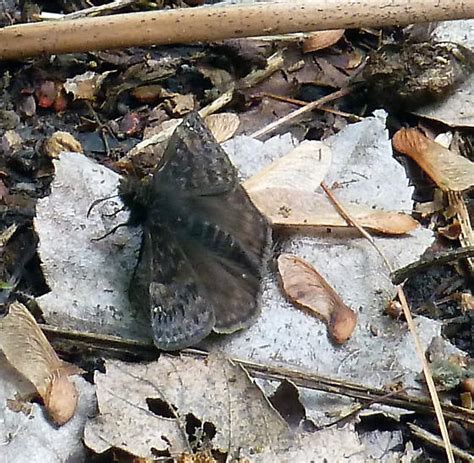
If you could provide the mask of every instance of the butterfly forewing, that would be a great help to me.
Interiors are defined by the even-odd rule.
[[[236,171],[226,154],[216,142],[213,136],[203,124],[198,115],[193,113],[187,117],[176,129],[171,137],[154,177],[154,186],[157,191],[164,189],[170,189],[177,194],[188,196],[221,194],[231,190],[238,182]]]
[[[229,252],[234,245],[244,254],[253,271],[260,274],[263,269],[269,247],[270,237],[270,229],[268,223],[253,204],[245,191],[239,184],[232,191],[224,195],[193,198],[189,201],[191,210],[201,217],[205,217],[206,223],[214,224],[222,233],[231,236],[233,245],[229,246],[229,240],[226,241]],[[217,234],[215,241],[209,244],[210,249],[219,251],[219,247],[222,246],[222,234]]]

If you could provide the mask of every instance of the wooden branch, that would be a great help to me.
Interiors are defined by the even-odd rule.
[[[83,18],[68,21],[64,20],[8,26],[0,30],[0,59],[15,59],[44,54],[55,54],[137,46],[143,46],[213,41],[231,38],[269,35],[332,29],[394,25],[404,25],[421,22],[474,18],[474,1],[470,0],[303,0],[297,2],[259,3],[248,5],[236,5],[220,7],[203,7],[113,15],[108,17]]]

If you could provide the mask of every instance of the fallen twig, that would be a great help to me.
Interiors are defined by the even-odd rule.
[[[278,128],[286,124],[304,114],[318,108],[327,103],[342,97],[350,93],[355,87],[355,85],[351,87],[347,87],[327,95],[300,108],[273,122],[253,133],[249,136],[256,138],[261,138],[276,130]]]
[[[417,261],[410,264],[395,271],[391,275],[392,284],[396,285],[400,284],[409,277],[421,271],[434,266],[444,265],[460,259],[474,257],[474,246],[470,246],[468,247],[455,249],[444,252],[441,252],[433,256],[427,257],[423,257]]]
[[[419,438],[439,448],[443,448],[443,441],[439,437],[412,423],[408,423],[408,426],[413,434]],[[467,462],[474,463],[474,456],[468,452],[461,449],[459,447],[453,446],[453,453],[458,457]]]
[[[449,191],[447,192],[449,204],[456,214],[460,226],[461,232],[459,238],[461,246],[466,249],[470,247],[474,246],[474,231],[471,222],[469,212],[462,193],[455,191]],[[474,259],[470,256],[467,261],[470,272],[474,272]]]
[[[287,102],[287,103],[302,107],[307,105],[309,103],[306,101],[300,100],[284,96],[266,92],[262,92],[260,95],[279,101]],[[346,118],[351,122],[359,122],[365,119],[357,115],[337,110],[323,106],[319,106],[315,109],[326,112],[334,114]]]
[[[81,18],[68,21],[61,20],[10,26],[0,29],[0,59],[15,59],[44,54],[56,54],[138,46],[191,43],[201,41],[212,41],[234,38],[334,29],[396,25],[406,25],[414,23],[474,18],[474,1],[466,0],[375,0],[307,0],[296,2],[260,3],[219,7],[182,8],[173,10],[132,13],[101,17]]]
[[[287,380],[292,382],[299,387],[353,398],[368,403],[376,402],[402,409],[414,411],[426,415],[434,415],[435,413],[431,400],[400,392],[388,394],[386,390],[376,388],[312,373],[276,366],[260,364],[246,360],[231,358],[232,361],[241,365],[255,378],[278,381]],[[110,355],[122,357],[131,355],[148,358],[158,358],[159,352],[151,341],[149,343],[115,336],[57,328],[50,325],[38,324],[58,352],[64,351],[65,341],[69,347],[73,346],[75,351],[84,349],[90,352],[92,350],[106,352]],[[474,411],[450,404],[443,404],[443,412],[448,419],[469,425],[474,425]],[[207,352],[194,349],[184,349],[180,354],[204,358],[208,356]]]

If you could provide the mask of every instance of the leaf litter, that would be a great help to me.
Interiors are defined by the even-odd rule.
[[[372,453],[362,446],[350,424],[340,428],[324,429],[316,433],[295,433],[275,410],[262,392],[248,376],[245,370],[220,354],[211,354],[206,360],[183,355],[179,357],[163,355],[156,362],[135,364],[112,361],[106,361],[106,374],[97,373],[95,378],[100,416],[88,422],[85,431],[85,443],[99,454],[113,446],[140,458],[175,457],[180,454],[212,448],[233,461],[240,459],[259,462],[290,461],[311,461],[316,454],[321,461],[339,461],[350,453],[354,462],[366,462],[371,460]],[[394,451],[393,458],[402,456]],[[144,428],[147,432],[143,438]],[[382,461],[397,461],[386,459]]]
[[[252,329],[227,338],[208,339],[205,344],[213,351],[259,360],[263,363],[302,367],[311,371],[357,379],[362,383],[383,386],[402,374],[404,386],[416,386],[414,355],[405,348],[410,342],[403,325],[380,316],[386,302],[391,300],[394,288],[388,282],[388,275],[380,261],[334,211],[318,189],[319,181],[300,180],[290,161],[284,169],[292,183],[279,190],[277,185],[286,179],[283,175],[272,184],[255,183],[254,202],[261,201],[275,228],[286,234],[297,232],[278,245],[283,252],[291,252],[307,269],[314,265],[323,281],[328,281],[346,309],[359,315],[359,324],[351,339],[341,347],[332,345],[321,323],[295,311],[278,291],[276,275],[271,270],[265,284],[263,317]],[[42,215],[51,204],[59,217],[66,216],[70,222],[64,237],[45,222],[57,220],[52,214],[42,223],[41,213],[37,223],[42,228],[44,269],[53,293],[39,301],[45,320],[53,325],[114,334],[133,339],[148,340],[146,321],[128,310],[125,289],[136,255],[138,235],[124,230],[94,245],[102,250],[100,258],[87,250],[84,260],[79,257],[92,237],[104,235],[117,221],[113,216],[121,205],[110,197],[86,220],[88,206],[107,192],[114,193],[116,180],[97,164],[84,162],[84,156],[62,154],[56,165],[57,172],[51,202],[43,204]],[[306,145],[307,151],[329,152],[332,157],[325,180],[354,216],[365,226],[381,234],[400,234],[399,238],[377,236],[376,241],[399,267],[416,259],[431,242],[433,236],[425,230],[415,230],[414,223],[404,212],[411,211],[411,190],[406,187],[400,168],[392,159],[388,140],[383,128],[383,115],[378,113],[375,118],[370,118],[319,145],[317,150],[311,141]],[[358,455],[350,461],[367,461],[371,458],[383,458],[385,450],[401,443],[401,436],[396,433],[378,433],[356,434],[350,424],[341,429],[325,429],[313,434],[301,434],[296,446],[266,448],[257,455],[275,462],[276,455],[308,460],[317,455],[323,457],[322,449],[335,453],[323,456],[332,462],[343,455]],[[227,144],[245,180],[291,149],[297,142],[286,136],[275,137],[264,144],[248,137],[236,137]],[[61,111],[65,106],[64,89],[76,93],[74,98],[95,100],[97,87],[107,75],[85,73],[68,80],[63,87],[53,79],[45,79],[35,92],[39,105]],[[308,416],[324,424],[332,411],[340,412],[346,401],[337,399],[332,403],[320,394],[302,389],[300,397]],[[189,437],[201,445],[212,433],[212,425],[193,414],[186,414],[184,420],[190,420],[196,432],[186,437],[181,433],[183,448],[189,450]],[[136,366],[108,360],[105,373],[96,373],[97,384],[107,385],[97,395],[106,409],[108,374],[113,380],[117,364],[128,375]],[[315,57],[325,79],[334,76],[344,81],[344,55],[340,59]],[[183,115],[191,105],[190,95],[168,91],[165,103],[168,113]],[[165,408],[176,426],[181,419],[172,416],[180,411],[172,400],[153,399],[144,410],[159,415]],[[95,432],[99,423],[104,434],[112,432],[118,410],[112,409],[109,416],[104,415],[91,419],[88,426]],[[439,330],[439,323],[418,316],[418,323],[425,347]],[[138,113],[128,113],[122,120],[124,131],[131,134],[139,125],[142,116]],[[130,92],[140,101],[158,90],[145,85]],[[151,369],[166,360],[177,370],[183,358],[162,356],[159,361],[145,365]],[[119,439],[104,443],[96,433],[88,435],[99,445],[119,448],[124,443]],[[191,393],[188,398],[192,409],[204,416],[207,411],[197,407],[200,395]],[[76,186],[93,184],[86,203],[80,204],[79,197],[84,193]],[[239,123],[233,116],[221,139],[232,135]],[[26,101],[36,102],[27,90],[23,107],[33,115],[37,109]],[[290,72],[303,78],[308,68],[295,63]],[[72,247],[74,252],[53,258],[50,251]],[[224,433],[229,429],[221,422],[210,441],[216,445],[218,432]],[[265,391],[270,394],[277,385],[267,381],[258,381]],[[226,371],[228,361],[220,356],[213,367]],[[183,378],[188,379],[192,372],[202,371],[202,365],[192,364]],[[168,433],[179,441],[175,428],[165,427],[167,434],[160,435],[161,443]],[[264,415],[270,420],[282,421],[270,407]],[[111,301],[96,297],[102,289],[113,295]],[[134,378],[137,389],[143,386],[143,373]],[[127,91],[126,83],[117,90],[117,99]],[[71,263],[75,279],[64,280],[63,275],[71,271]],[[171,447],[166,440],[159,451],[168,452]],[[208,71],[209,77],[217,88],[217,76]],[[143,443],[139,435],[136,443],[125,445],[135,448]],[[311,171],[311,177],[325,177],[323,168],[318,174]],[[191,382],[190,390],[202,391]],[[38,411],[37,404],[32,404],[33,414]],[[79,238],[86,229],[87,240]],[[78,237],[78,249],[71,246]],[[308,451],[307,458],[302,457],[303,448]],[[317,212],[325,208],[323,219]],[[103,259],[110,254],[119,259]],[[140,451],[151,451],[145,445]],[[255,394],[265,398],[256,388]],[[370,456],[362,453],[370,448]],[[303,161],[300,171],[305,174]],[[74,417],[66,428],[79,417]]]
[[[79,368],[61,361],[26,307],[16,301],[10,305],[8,314],[0,320],[0,350],[11,365],[20,373],[33,384],[37,392],[44,402],[47,411],[53,422],[58,425],[63,425],[69,421],[74,414],[77,404],[77,393],[75,388],[68,378],[69,375],[81,373]]]
[[[284,249],[297,255],[313,265],[334,288],[351,310],[358,313],[359,325],[352,338],[341,348],[333,345],[320,321],[299,312],[285,301],[278,286],[276,275],[269,274],[265,284],[262,307],[263,314],[253,327],[232,336],[206,340],[205,345],[212,351],[223,351],[228,355],[265,363],[292,366],[334,376],[344,376],[379,388],[403,375],[405,385],[416,386],[417,363],[406,330],[401,333],[398,322],[391,322],[382,315],[385,306],[395,293],[383,264],[364,240],[353,236],[338,236],[333,230],[320,236],[295,236],[287,240]],[[92,331],[114,334],[149,342],[145,329],[146,319],[140,325],[128,314],[126,288],[130,277],[124,276],[124,268],[133,269],[133,254],[138,250],[138,240],[128,228],[97,243],[90,242],[124,219],[108,216],[120,206],[112,198],[87,218],[87,211],[94,200],[114,194],[118,177],[106,168],[97,165],[76,153],[63,153],[56,163],[56,176],[50,196],[39,201],[36,227],[40,237],[39,250],[46,275],[55,274],[53,291],[37,299],[47,322],[82,330],[87,326]],[[382,117],[378,116],[350,126],[328,144],[334,153],[344,153],[345,160],[333,159],[327,179],[342,186],[336,192],[346,201],[365,201],[369,207],[386,207],[398,211],[409,210],[410,194],[402,168],[393,160]],[[235,164],[245,166],[240,172],[245,177],[292,149],[294,142],[289,137],[276,137],[264,143],[245,137],[237,137],[226,144]],[[431,233],[425,230],[416,230],[401,238],[375,238],[388,255],[400,266],[410,262],[422,253],[432,240]],[[326,413],[340,409],[345,400],[327,402],[317,393],[303,390],[301,399],[307,410],[308,417],[321,423],[327,422]],[[426,346],[441,329],[438,323],[420,317],[417,323]],[[58,218],[63,214],[76,220],[68,227],[62,227],[62,237],[57,238]],[[81,243],[90,253],[86,267],[83,263],[84,249],[78,254],[71,246],[72,242]],[[73,194],[75,184],[86,183],[91,191],[90,197],[81,190],[80,198]],[[189,400],[200,401],[200,395],[188,388]],[[388,168],[392,173],[389,184],[383,170]],[[73,266],[72,281],[63,283]],[[113,425],[117,418],[110,413],[107,419]],[[268,393],[273,386],[260,383]],[[105,270],[103,259],[112,256]],[[335,163],[339,163],[339,170],[331,174]],[[358,276],[347,279],[347,272]],[[54,291],[62,285],[68,290]],[[68,307],[67,316],[63,313],[62,307]],[[374,371],[373,375],[368,378],[367,371]],[[94,249],[101,251],[94,257]],[[88,182],[78,181],[83,176]],[[98,312],[97,301],[102,301]],[[354,165],[361,171],[354,172]],[[374,336],[374,325],[378,334]]]

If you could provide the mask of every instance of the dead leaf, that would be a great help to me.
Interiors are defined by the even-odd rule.
[[[460,298],[460,302],[461,308],[464,312],[470,312],[468,311],[474,312],[474,296],[471,294],[467,293],[463,293]]]
[[[77,368],[60,360],[27,308],[18,302],[14,302],[10,305],[8,314],[0,320],[0,349],[10,364],[34,385],[38,393],[42,398],[52,420],[58,425],[62,425],[71,419],[75,411],[78,397],[74,386],[68,379],[68,375],[80,372]]]
[[[44,108],[48,108],[52,107],[55,101],[59,97],[62,87],[62,83],[56,82],[50,80],[46,80],[41,82],[35,90],[35,94],[38,102],[38,106]]]
[[[451,223],[443,227],[439,227],[437,231],[442,236],[443,236],[449,240],[456,241],[459,239],[461,232],[461,228],[460,224],[458,220],[454,219],[455,220]]]
[[[465,391],[470,393],[473,398],[474,396],[474,378],[470,377],[471,378],[467,378],[462,381],[462,387],[464,390]]]
[[[110,74],[116,71],[108,71],[100,74],[90,71],[88,71],[82,74],[77,75],[72,78],[67,79],[64,85],[64,89],[67,93],[71,93],[73,95],[73,99],[94,101],[104,79]]]
[[[202,451],[190,454],[191,453],[184,453],[176,459],[176,463],[218,463],[216,459],[214,459],[210,451],[206,450]],[[145,460],[143,463],[151,461],[149,460]],[[141,462],[136,462],[139,463]]]
[[[277,414],[258,387],[253,383],[243,369],[221,356],[213,355],[204,360],[185,356],[177,357],[163,354],[157,361],[149,363],[129,364],[118,361],[107,361],[105,365],[106,374],[96,372],[95,379],[100,416],[88,422],[85,431],[85,444],[96,452],[101,453],[112,447],[116,447],[141,458],[153,458],[159,452],[168,452],[171,456],[191,451],[188,426],[197,425],[202,431],[201,439],[214,449],[228,455],[229,460],[253,452],[260,454],[284,448],[289,443],[290,431],[283,419]]]
[[[304,39],[303,44],[303,52],[306,53],[324,49],[329,47],[337,43],[341,39],[344,34],[345,30],[343,29],[339,29],[337,30],[319,31],[310,33],[309,37]]]
[[[196,68],[202,75],[210,80],[214,88],[218,90],[221,94],[236,86],[235,85],[235,80],[231,74],[227,71],[223,69],[216,68],[208,65],[201,64],[196,66]]]
[[[425,136],[418,129],[401,129],[393,136],[393,144],[394,148],[412,158],[443,191],[463,191],[471,188],[474,184],[474,163],[463,157],[443,147]]]
[[[312,314],[323,320],[327,325],[330,336],[336,343],[341,344],[350,338],[355,328],[358,316],[348,307],[334,290],[316,270],[302,259],[296,256],[288,254],[281,254],[278,259],[278,268],[283,288],[286,294],[293,304],[305,308]]]
[[[28,95],[19,100],[18,107],[19,112],[27,117],[32,117],[36,112],[36,101],[33,95]]]
[[[6,152],[15,151],[19,149],[23,144],[23,140],[21,136],[14,130],[6,130],[1,139],[1,148]]]
[[[301,403],[299,390],[294,383],[285,379],[280,384],[273,394],[268,398],[274,407],[286,421],[291,428],[298,428],[303,420],[306,418],[306,411],[304,405]]]
[[[131,95],[135,98],[142,103],[150,103],[152,104],[157,102],[162,96],[164,91],[162,85],[153,84],[148,85],[143,85],[136,87],[131,90]]]
[[[185,94],[185,95],[177,93],[165,92],[163,105],[166,110],[171,114],[178,116],[183,116],[190,112],[194,110],[195,105],[194,94]]]
[[[72,152],[83,153],[83,149],[81,144],[74,136],[67,132],[57,131],[52,134],[50,138],[45,141],[43,147],[45,154],[52,158],[58,158],[61,152]]]
[[[317,193],[311,193],[295,190],[272,188],[248,193],[256,206],[267,218],[273,226],[303,232],[317,231],[323,228],[335,228],[339,227],[346,228],[350,227],[324,195]],[[399,235],[408,233],[419,227],[419,223],[407,214],[394,212],[375,210],[369,207],[351,203],[347,203],[343,206],[361,226],[375,232],[388,235]]]

